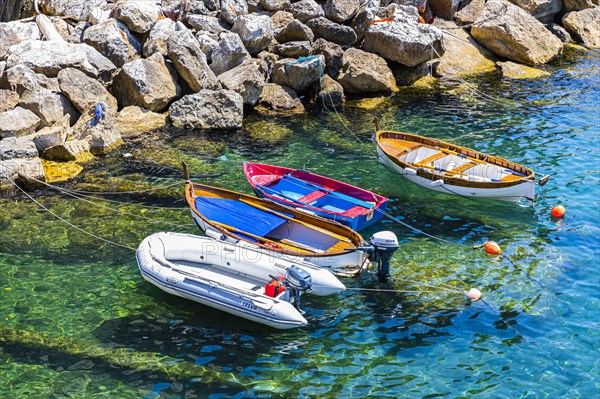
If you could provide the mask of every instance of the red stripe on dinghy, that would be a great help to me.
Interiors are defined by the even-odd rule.
[[[351,218],[367,214],[371,211],[370,210],[364,207],[360,206],[355,206],[342,213],[341,215],[346,217],[350,217]]]
[[[309,204],[314,201],[326,195],[326,193],[322,191],[318,190],[316,190],[298,199],[298,201],[302,202],[303,203]]]

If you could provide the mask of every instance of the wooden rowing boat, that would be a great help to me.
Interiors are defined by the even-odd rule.
[[[185,193],[195,224],[209,236],[223,241],[263,248],[272,252],[333,269],[336,273],[353,275],[363,269],[368,263],[367,255],[356,248],[365,245],[363,238],[356,232],[348,227],[327,219],[320,217],[264,199],[202,184],[192,183],[184,163],[184,173],[186,180]]]
[[[390,170],[403,176],[410,181],[422,187],[439,192],[467,197],[493,199],[514,202],[518,202],[524,199],[534,203],[535,184],[544,185],[550,177],[547,175],[536,181],[537,173],[525,166],[494,156],[439,140],[407,133],[380,130],[376,120],[376,132],[374,138],[377,148],[379,161]]]
[[[382,196],[355,186],[302,170],[251,162],[243,162],[244,174],[258,196],[292,207],[306,210],[320,216],[337,221],[357,231],[361,230],[373,224],[382,217],[387,205],[388,199]]]

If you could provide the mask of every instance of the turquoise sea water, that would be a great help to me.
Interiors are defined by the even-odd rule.
[[[192,132],[173,132],[161,140],[147,139],[128,144],[111,156],[87,165],[82,176],[58,186],[81,190],[97,189],[99,182],[105,191],[139,190],[177,184],[179,158],[187,159],[194,173],[214,176],[201,181],[251,193],[237,161],[247,159],[304,168],[374,190],[390,198],[389,212],[405,222],[458,245],[433,240],[386,219],[363,233],[363,237],[382,229],[395,231],[402,243],[392,262],[392,281],[385,292],[372,274],[344,282],[349,290],[333,297],[303,296],[309,327],[285,331],[272,330],[166,294],[141,279],[131,250],[97,240],[57,220],[21,194],[0,200],[0,398],[288,398],[433,397],[548,398],[594,398],[600,392],[600,148],[600,64],[597,52],[581,52],[547,67],[550,76],[536,81],[513,81],[490,77],[451,83],[426,92],[404,91],[372,110],[346,107],[339,116],[316,109],[307,116],[269,118],[261,125],[258,116],[249,117],[249,132],[202,135]],[[506,203],[467,200],[426,191],[385,170],[373,157],[372,118],[376,113],[386,129],[421,133],[508,158],[552,175],[534,209]],[[136,247],[144,236],[160,230],[196,232],[183,201],[182,184],[161,190],[105,196],[111,203],[84,196],[89,203],[43,187],[27,190],[53,212],[86,231],[128,247]],[[469,247],[489,239],[499,242],[509,258],[499,259]],[[566,221],[551,221],[548,206],[559,203],[567,207]],[[475,286],[482,291],[485,300],[471,303],[459,292]]]

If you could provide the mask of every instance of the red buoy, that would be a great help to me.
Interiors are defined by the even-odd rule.
[[[486,241],[483,246],[484,250],[489,254],[494,255],[498,255],[502,254],[502,251],[500,247],[496,242],[492,241]]]
[[[566,211],[564,207],[561,205],[557,205],[551,209],[551,216],[555,218],[562,218],[564,215]]]

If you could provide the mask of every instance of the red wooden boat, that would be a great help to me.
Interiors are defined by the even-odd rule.
[[[243,166],[244,174],[258,196],[281,204],[300,209],[331,219],[348,226],[357,231],[362,229],[374,223],[382,217],[387,206],[388,198],[382,196],[361,188],[302,170],[250,162],[244,162]]]

